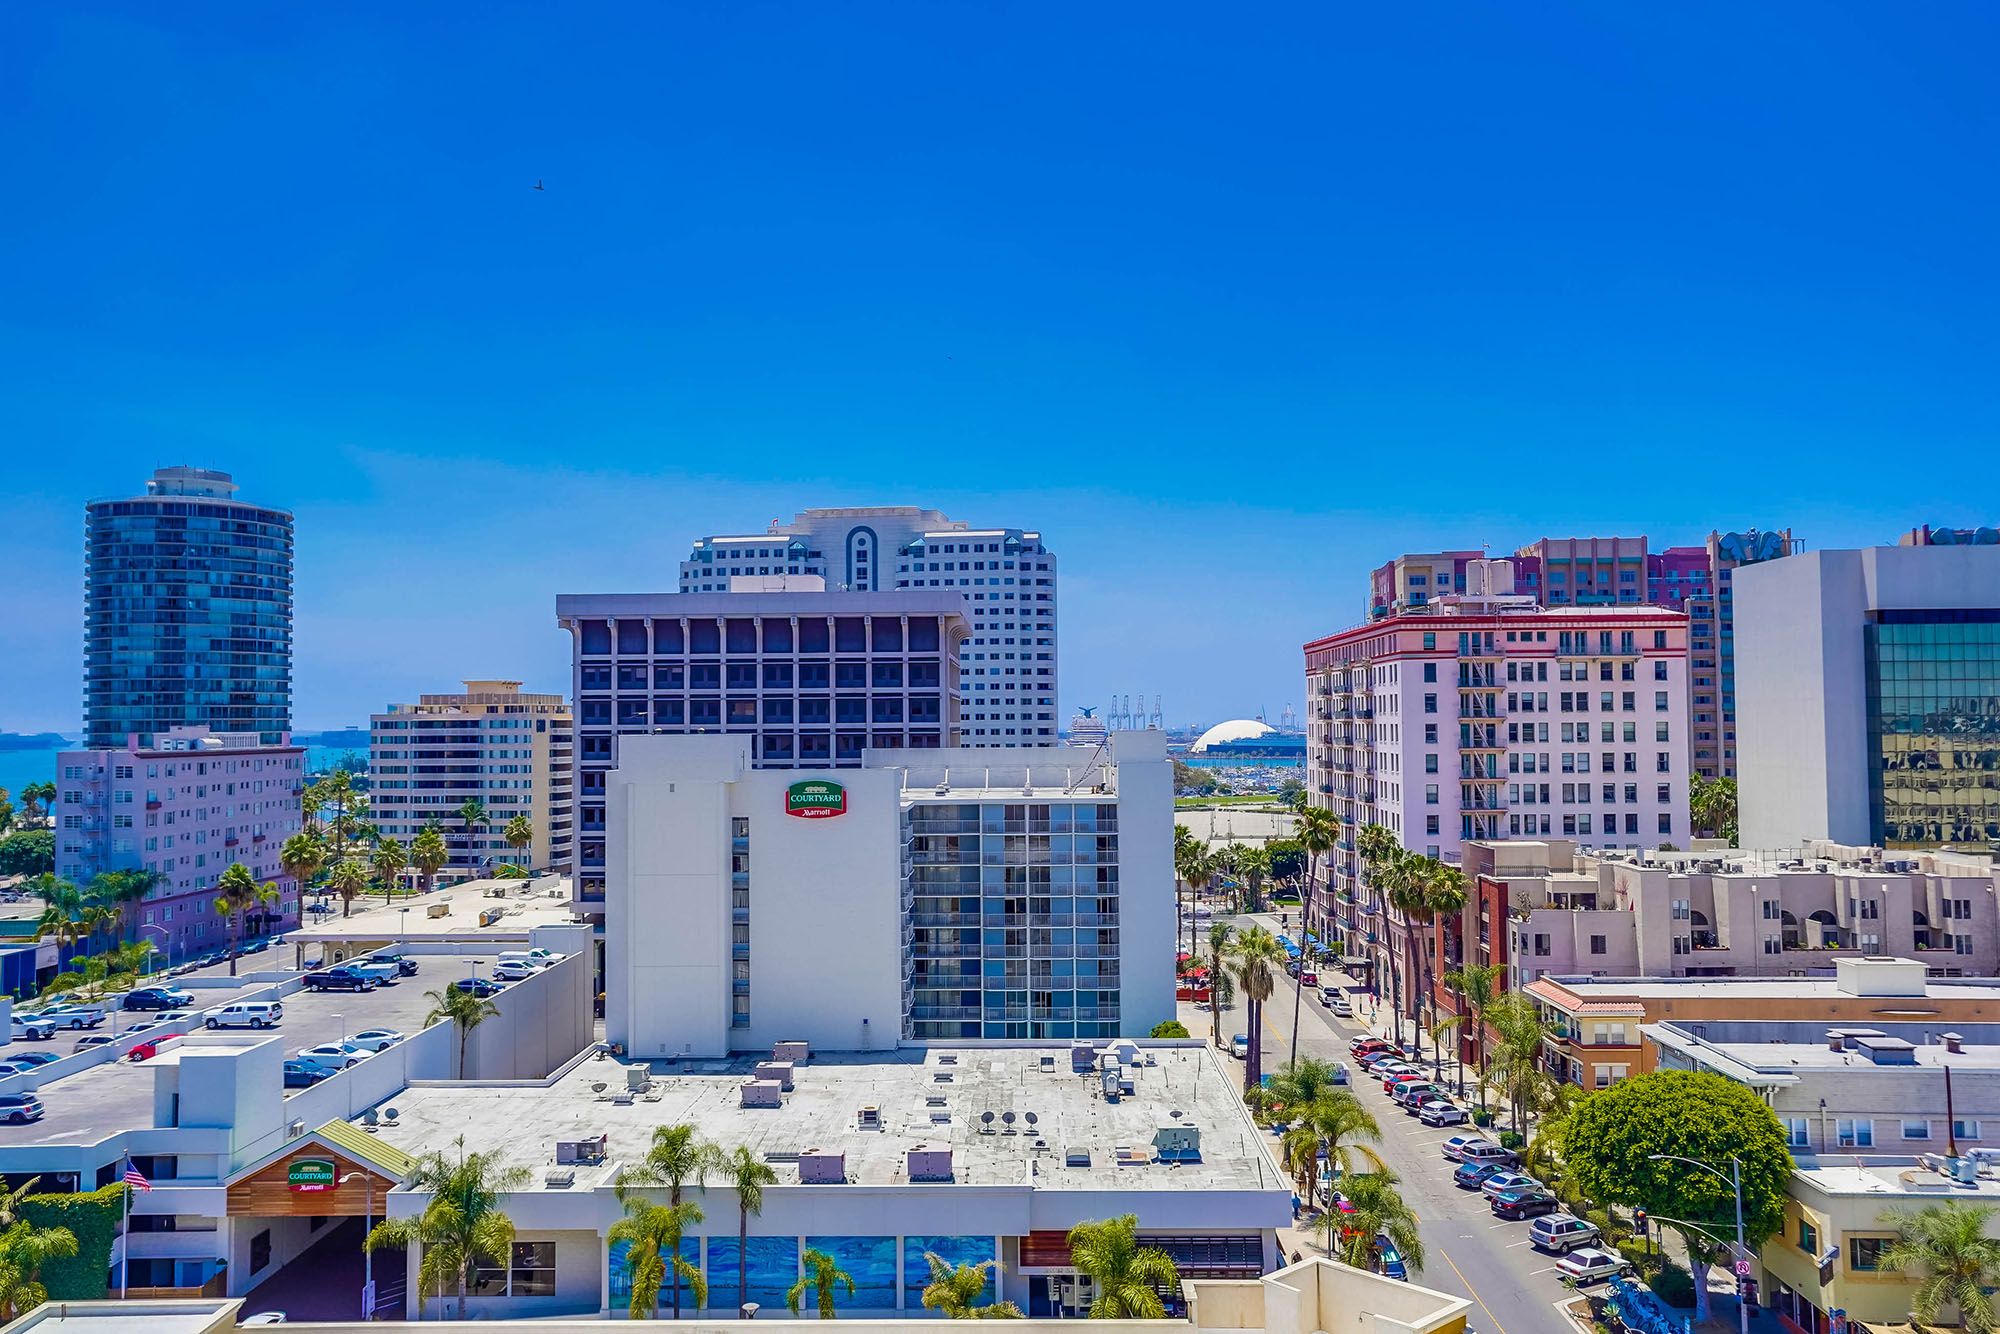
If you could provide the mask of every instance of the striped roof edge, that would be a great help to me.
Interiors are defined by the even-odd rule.
[[[362,1128],[348,1121],[335,1119],[308,1133],[308,1137],[319,1138],[356,1160],[364,1163],[399,1181],[406,1179],[419,1162],[414,1156],[369,1134]]]

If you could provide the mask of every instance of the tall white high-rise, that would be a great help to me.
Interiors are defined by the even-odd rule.
[[[1037,531],[1003,527],[977,528],[933,510],[904,506],[803,510],[789,524],[773,520],[765,534],[701,537],[680,570],[680,592],[728,592],[734,576],[819,575],[829,591],[875,592],[908,589],[948,589],[961,593],[972,632],[962,651],[964,701],[960,744],[970,747],[1015,747],[1057,744],[1057,563]]]

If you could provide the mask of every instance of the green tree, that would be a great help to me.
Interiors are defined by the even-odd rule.
[[[21,818],[25,821],[38,821],[48,816],[58,796],[56,785],[51,781],[23,785],[19,795]]]
[[[438,1150],[422,1157],[406,1178],[407,1186],[431,1196],[424,1210],[413,1217],[386,1220],[376,1225],[363,1242],[365,1250],[420,1248],[418,1314],[422,1319],[424,1295],[449,1279],[456,1282],[458,1320],[466,1319],[466,1300],[473,1273],[482,1261],[489,1265],[503,1264],[510,1252],[515,1230],[511,1219],[499,1207],[500,1197],[525,1187],[531,1175],[525,1167],[502,1168],[491,1155],[466,1152],[462,1135],[455,1142],[458,1152],[455,1160]]]
[[[358,857],[347,857],[333,863],[327,874],[327,885],[341,898],[343,905],[343,918],[351,915],[351,903],[366,890],[368,885],[368,869]]]
[[[325,863],[328,855],[326,844],[316,831],[305,830],[287,837],[279,852],[280,867],[292,878],[302,895],[310,889],[313,878]]]
[[[1990,1294],[2000,1278],[2000,1241],[1987,1236],[1988,1221],[1999,1209],[1950,1201],[1918,1209],[1891,1210],[1881,1215],[1881,1223],[1899,1230],[1899,1238],[1885,1249],[1879,1261],[1881,1270],[1922,1277],[1911,1299],[1911,1314],[1923,1325],[1937,1324],[1945,1309],[1955,1309],[1969,1334],[1990,1334],[1996,1327],[1996,1311]]]
[[[1690,776],[1690,813],[1693,836],[1722,839],[1733,846],[1737,841],[1737,781],[1732,778],[1708,779],[1697,773]]]
[[[1276,969],[1281,969],[1286,956],[1282,945],[1268,929],[1254,925],[1239,932],[1230,943],[1231,969],[1246,1001],[1249,1047],[1245,1060],[1244,1087],[1246,1093],[1257,1085],[1261,1069],[1261,1024],[1264,1003],[1274,994]]]
[[[504,827],[503,838],[513,851],[518,854],[533,843],[535,835],[534,823],[524,814],[515,814]]]
[[[849,1300],[854,1298],[855,1286],[853,1280],[831,1257],[809,1246],[802,1254],[804,1273],[787,1292],[787,1306],[793,1316],[799,1315],[803,1297],[809,1288],[816,1293],[818,1319],[823,1320],[835,1319],[835,1291],[837,1286],[845,1286]]]
[[[1287,881],[1296,879],[1307,873],[1307,858],[1304,850],[1296,839],[1279,839],[1266,844],[1265,850],[1270,859],[1270,875],[1274,880]]]
[[[700,1268],[680,1255],[681,1243],[687,1229],[705,1220],[703,1210],[692,1201],[660,1206],[621,1182],[616,1191],[626,1214],[608,1232],[608,1243],[628,1242],[626,1264],[631,1286],[629,1313],[634,1318],[658,1318],[660,1293],[671,1265],[677,1294],[681,1281],[687,1283],[696,1311],[707,1305],[708,1288]]]
[[[1192,838],[1177,841],[1174,855],[1177,878],[1187,887],[1183,897],[1177,889],[1177,902],[1181,920],[1187,922],[1189,932],[1187,953],[1194,954],[1194,907],[1199,901],[1201,893],[1215,874],[1215,861],[1204,844]],[[1175,825],[1177,832],[1185,827]]]
[[[54,872],[54,833],[46,829],[18,829],[4,838],[0,838],[0,875],[20,875],[35,876]]]
[[[1247,910],[1256,911],[1263,909],[1262,891],[1265,881],[1269,878],[1270,866],[1269,854],[1262,848],[1243,847],[1236,860],[1236,869],[1244,884],[1243,900]]]
[[[81,893],[73,883],[51,873],[43,873],[25,887],[28,891],[43,902],[45,907],[36,925],[36,939],[54,938],[60,950],[63,945],[72,944],[84,938],[84,929],[80,921],[83,905]]]
[[[1191,1035],[1185,1027],[1179,1020],[1168,1020],[1155,1025],[1149,1036],[1156,1039],[1187,1038]]]
[[[722,1161],[720,1171],[736,1194],[739,1214],[738,1281],[738,1310],[747,1302],[747,1226],[749,1217],[761,1214],[764,1187],[777,1183],[778,1176],[762,1159],[747,1146],[739,1145]]]
[[[1398,1190],[1399,1176],[1386,1168],[1343,1178],[1342,1194],[1353,1207],[1352,1213],[1330,1208],[1317,1218],[1313,1225],[1329,1255],[1337,1246],[1342,1261],[1355,1267],[1373,1271],[1380,1254],[1379,1238],[1386,1235],[1394,1245],[1410,1274],[1422,1272],[1425,1256],[1418,1220]]]
[[[436,824],[427,824],[413,839],[410,850],[410,861],[423,877],[423,892],[428,893],[433,887],[434,878],[438,871],[449,862],[450,852]]]
[[[1235,928],[1227,922],[1212,920],[1209,930],[1210,958],[1209,974],[1211,995],[1210,1000],[1213,1044],[1217,1047],[1221,1046],[1221,1025],[1220,1016],[1233,1000],[1234,984],[1233,976],[1223,964],[1231,952]]]
[[[240,949],[241,928],[245,915],[259,906],[278,900],[278,892],[274,884],[259,885],[247,867],[238,861],[229,866],[218,878],[215,886],[217,896],[213,903],[214,912],[223,919],[230,940],[229,973],[235,977]]]
[[[1303,1202],[1316,1204],[1319,1182],[1319,1162],[1323,1155],[1334,1174],[1345,1177],[1361,1169],[1357,1164],[1380,1170],[1383,1161],[1363,1141],[1380,1143],[1380,1127],[1365,1105],[1349,1090],[1332,1084],[1332,1064],[1312,1058],[1302,1058],[1281,1068],[1258,1096],[1260,1122],[1286,1125],[1280,1142],[1281,1154]]]
[[[1544,1045],[1555,1030],[1533,1003],[1521,995],[1506,993],[1489,1003],[1486,1022],[1494,1037],[1484,1080],[1507,1102],[1513,1129],[1526,1135],[1531,1114],[1551,1097],[1551,1080],[1544,1068]]]
[[[477,797],[469,797],[453,812],[460,821],[465,839],[469,863],[477,864],[479,858],[475,855],[476,847],[474,837],[490,820],[489,812],[481,799]]]
[[[1385,892],[1396,879],[1398,866],[1406,854],[1395,834],[1377,823],[1361,826],[1355,837],[1355,849],[1361,860],[1360,894],[1375,910],[1373,920],[1387,922],[1388,908]],[[1402,1014],[1400,995],[1400,970],[1392,947],[1375,952],[1378,974],[1384,970],[1382,964],[1386,962],[1387,986],[1395,1029],[1394,1040],[1401,1046]]]
[[[1176,1289],[1179,1279],[1174,1263],[1163,1250],[1138,1245],[1136,1215],[1128,1214],[1101,1221],[1085,1222],[1073,1227],[1067,1236],[1073,1265],[1079,1272],[1093,1280],[1096,1296],[1087,1315],[1094,1319],[1163,1319],[1165,1312],[1159,1289]]]
[[[1299,813],[1295,822],[1295,837],[1308,856],[1301,906],[1301,948],[1309,946],[1307,938],[1315,923],[1315,889],[1320,856],[1336,847],[1337,827],[1331,812],[1323,807],[1307,807]],[[1290,1054],[1292,1060],[1298,1060],[1298,1042],[1305,969],[1303,959],[1295,982],[1294,1013],[1292,1019]],[[1318,934],[1327,935],[1323,929]]]
[[[707,1176],[726,1170],[727,1161],[720,1147],[712,1142],[700,1139],[697,1126],[684,1124],[654,1127],[646,1158],[634,1168],[627,1169],[624,1179],[635,1186],[665,1187],[669,1192],[669,1204],[682,1204],[685,1185],[690,1181],[705,1190]],[[671,1280],[673,1318],[680,1319],[680,1274],[673,1270],[666,1276]]]
[[[75,1257],[78,1249],[77,1239],[69,1229],[61,1227],[38,1227],[26,1221],[15,1221],[0,1234],[0,1321],[11,1321],[47,1300],[47,1292],[40,1280],[41,1267],[49,1260]]]
[[[1450,1032],[1460,1028],[1468,1029],[1473,1039],[1481,1110],[1486,1106],[1487,1044],[1484,1018],[1501,992],[1506,968],[1497,964],[1481,965],[1473,964],[1447,971],[1441,980],[1457,999],[1459,1013],[1441,1019],[1433,1025],[1431,1032],[1434,1043],[1442,1043]]]
[[[325,825],[331,837],[330,860],[336,865],[345,858],[347,844],[363,837],[368,829],[368,797],[354,787],[350,773],[344,769],[337,770],[312,784],[307,794],[315,813],[326,812]]]
[[[84,894],[85,901],[99,907],[114,912],[120,922],[135,919],[131,909],[145,898],[152,889],[166,880],[164,875],[144,869],[121,869],[101,872],[94,876]]]
[[[396,882],[408,863],[406,851],[399,841],[393,838],[378,839],[370,859],[372,868],[385,893],[385,904],[393,899]]]
[[[1641,1207],[1681,1234],[1687,1244],[1697,1300],[1696,1325],[1707,1321],[1706,1267],[1718,1239],[1734,1239],[1734,1198],[1729,1177],[1733,1161],[1740,1164],[1746,1243],[1753,1253],[1782,1228],[1785,1191],[1793,1166],[1782,1125],[1754,1091],[1713,1073],[1658,1071],[1630,1078],[1588,1096],[1569,1114],[1568,1141],[1589,1146],[1589,1152],[1569,1155],[1566,1166],[1582,1195],[1597,1201]],[[1709,1165],[1705,1171],[1678,1158]]]
[[[424,1028],[447,1018],[453,1024],[458,1036],[458,1061],[455,1078],[467,1078],[466,1052],[470,1033],[486,1020],[499,1014],[498,1008],[492,1001],[456,987],[448,986],[425,994],[431,1006],[424,1020]]]
[[[932,1279],[922,1292],[921,1303],[927,1309],[939,1310],[951,1319],[1022,1318],[1022,1312],[1013,1302],[1001,1300],[988,1304],[979,1304],[992,1280],[989,1275],[997,1276],[1002,1268],[997,1260],[953,1266],[934,1253],[925,1252]]]

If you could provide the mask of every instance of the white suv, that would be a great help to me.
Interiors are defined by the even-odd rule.
[[[256,1029],[273,1027],[282,1020],[282,1004],[275,1001],[241,1001],[222,1006],[207,1013],[204,1020],[206,1027],[211,1030],[228,1027],[246,1027]]]

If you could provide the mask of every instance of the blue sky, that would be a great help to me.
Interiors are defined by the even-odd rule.
[[[1213,720],[1301,699],[1299,642],[1357,619],[1366,569],[1396,551],[1617,532],[1694,542],[1713,528],[1791,525],[1814,547],[1883,541],[1918,522],[1994,522],[1999,117],[1988,69],[2000,29],[1992,6],[1503,4],[1230,6],[1167,4],[106,5],[16,6],[0,43],[0,436],[8,477],[0,514],[0,728],[74,730],[80,709],[80,506],[173,461],[216,465],[299,516],[296,723],[318,729],[473,674],[567,683],[555,592],[667,588],[690,539],[821,504],[924,503],[977,522],[1040,526],[1064,560],[1062,714],[1113,693],[1162,693],[1170,721]]]

